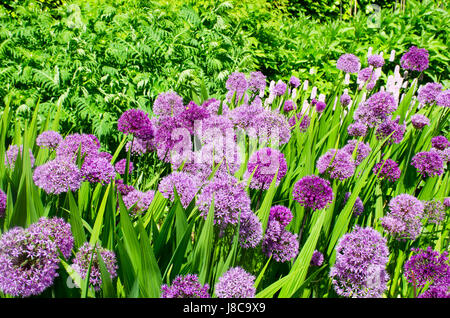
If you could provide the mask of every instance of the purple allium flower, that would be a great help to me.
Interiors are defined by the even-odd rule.
[[[447,90],[440,92],[436,97],[435,102],[436,100],[436,105],[443,107],[450,107],[450,89],[447,89]]]
[[[356,153],[355,164],[358,165],[370,154],[371,150],[369,143],[360,142],[356,139],[352,139],[347,142],[347,143],[342,149],[353,155],[353,151],[354,153],[356,148]]]
[[[133,186],[129,185],[126,185],[122,179],[116,180],[116,185],[118,193],[119,193],[123,196],[125,196],[132,191],[135,190]]]
[[[421,72],[429,67],[429,52],[425,49],[420,49],[412,45],[408,52],[404,53],[400,60],[400,64],[403,69],[407,70],[411,70]]]
[[[368,107],[373,115],[375,117],[381,121],[397,109],[397,105],[395,100],[391,93],[387,92],[380,91],[370,96],[366,103]]]
[[[261,242],[262,238],[262,225],[258,217],[253,212],[249,211],[243,211],[240,216],[239,238],[239,242],[241,247],[246,249],[255,247]]]
[[[428,177],[426,176],[432,177],[437,175],[441,175],[444,171],[444,162],[440,155],[435,151],[430,151],[428,152],[419,152],[412,158],[411,163],[418,171],[423,177]]]
[[[247,179],[251,177],[250,188],[257,189],[263,189],[267,190],[276,174],[276,185],[278,186],[282,178],[286,175],[287,169],[287,164],[283,153],[275,149],[269,148],[263,148],[253,153],[249,159],[246,172],[244,176]]]
[[[202,285],[199,281],[198,275],[194,274],[188,274],[184,276],[177,276],[172,282],[170,287],[165,284],[161,286],[161,298],[210,298],[210,295],[208,293],[209,285],[207,284]]]
[[[127,159],[121,159],[114,165],[115,171],[120,174],[123,175],[126,173],[126,165]],[[133,162],[129,161],[128,172],[129,174],[133,171],[134,167]]]
[[[430,120],[425,116],[421,114],[416,114],[412,116],[411,117],[411,122],[414,128],[417,129],[421,129],[424,127],[429,125],[430,124]]]
[[[77,133],[68,135],[61,141],[56,149],[57,156],[67,157],[75,160],[79,153],[81,157],[86,156],[97,155],[100,147],[100,144],[95,136],[88,134],[80,134]]]
[[[235,108],[230,112],[229,116],[235,126],[244,130],[254,129],[255,122],[255,116],[256,116],[264,112],[266,110],[262,106],[255,103],[249,104],[251,105],[244,104]]]
[[[188,151],[192,150],[191,134],[188,128],[184,127],[183,123],[172,117],[163,117],[157,129],[154,140],[157,153],[159,159],[168,162],[175,160],[184,155]]]
[[[437,149],[432,147],[430,150],[430,152],[434,152],[438,154],[441,158],[444,164],[444,165],[448,162],[450,161],[450,147],[448,147],[442,150]]]
[[[293,217],[293,215],[290,209],[284,206],[278,205],[276,205],[271,207],[269,217],[269,222],[276,221],[283,227],[286,227],[291,221]]]
[[[233,122],[227,117],[223,115],[211,115],[211,116],[201,121],[201,129],[197,128],[195,132],[204,143],[224,143],[228,141],[235,141],[236,135],[234,128]]]
[[[449,288],[445,286],[436,286],[432,285],[426,291],[416,297],[419,298],[450,298],[450,295]]]
[[[39,135],[38,135],[36,139],[36,143],[39,147],[43,147],[48,148],[52,150],[55,150],[59,144],[63,139],[61,135],[58,132],[49,130],[43,132]]]
[[[187,129],[191,134],[194,133],[194,126],[196,121],[201,121],[208,118],[210,116],[210,112],[206,109],[204,107],[198,106],[195,102],[191,101],[186,106],[184,111],[175,117],[175,119],[180,126]]]
[[[110,153],[106,152],[100,152],[96,155],[99,157],[102,157],[108,160],[109,161],[111,161],[113,156]]]
[[[235,267],[230,269],[226,272],[220,277],[218,282],[215,286],[215,293],[218,298],[254,298],[255,296],[256,290],[254,286],[255,281],[255,277],[240,267]]]
[[[369,55],[367,61],[368,59],[368,64],[376,68],[382,67],[385,63],[385,61],[382,55]]]
[[[191,175],[185,172],[179,172],[175,171],[161,179],[158,190],[163,196],[173,202],[175,197],[174,192],[174,188],[175,188],[182,204],[184,208],[187,208],[190,203],[194,198],[198,190],[198,181]]]
[[[352,101],[350,95],[346,94],[342,94],[340,97],[340,101],[341,105],[345,107],[346,106],[348,106],[351,102]]]
[[[235,72],[231,74],[230,74],[228,78],[226,83],[226,87],[228,91],[226,98],[230,103],[232,99],[235,94],[235,104],[237,104],[242,98],[248,87],[248,85],[247,80],[244,73],[239,72]]]
[[[326,106],[327,106],[325,102],[319,101],[318,101],[315,106],[316,107],[316,111],[319,113],[323,112],[325,110]]]
[[[5,192],[4,191],[0,189],[0,218],[3,218],[5,216],[7,200],[7,196]]]
[[[19,154],[22,156],[23,150],[23,145],[20,145],[20,147],[16,145],[10,145],[7,150],[5,154],[5,158],[4,160],[5,166],[12,170],[14,170],[15,166],[15,163]],[[29,149],[30,161],[31,167],[33,167],[35,162],[35,158],[34,157],[31,149]]]
[[[290,139],[291,136],[289,123],[284,115],[274,111],[266,110],[253,117],[253,125],[252,127],[254,131],[248,131],[249,135],[253,137],[258,137],[261,143],[267,142],[278,143],[278,145],[282,145],[287,143]],[[252,136],[255,134],[256,132],[256,136]]]
[[[356,199],[356,200],[353,207],[353,215],[357,216],[361,215],[364,211],[364,206],[362,201],[359,196]],[[344,206],[346,203],[351,196],[351,192],[347,192],[345,195],[344,200]]]
[[[441,286],[449,288],[450,286],[450,269],[448,253],[446,250],[442,254],[428,246],[426,250],[416,248],[412,250],[415,254],[410,257],[404,266],[404,274],[407,280],[412,284],[418,287],[423,287],[430,283],[434,286]]]
[[[142,192],[138,190],[134,189],[127,194],[122,197],[125,205],[128,210],[133,209],[129,212],[131,216],[135,216],[139,214],[143,215],[148,209],[154,197],[155,193],[154,191],[150,190],[146,192]]]
[[[37,167],[36,168],[33,175],[34,184],[49,194],[59,194],[65,192],[78,190],[82,181],[82,176],[76,164],[71,160],[66,157],[56,157],[56,158],[44,164]]]
[[[327,174],[331,179],[335,179],[344,180],[353,176],[356,167],[355,162],[352,157],[352,154],[345,150],[341,149],[337,150],[335,149],[331,149],[317,160],[317,168],[320,174]]]
[[[444,220],[446,213],[445,215],[445,211],[444,204],[443,203],[434,199],[432,200],[423,202],[424,206],[424,210],[423,217],[428,219],[428,222],[438,224]]]
[[[259,71],[255,71],[257,72],[251,72],[250,74],[250,78],[248,82],[248,89],[251,91],[262,95],[263,94],[266,87],[266,76],[261,72]]]
[[[450,206],[450,197],[446,197],[445,199],[444,197],[443,204],[446,208],[449,208]]]
[[[443,136],[439,135],[441,136],[436,136],[431,139],[432,147],[433,147],[439,150],[443,150],[449,147],[450,147],[450,141],[444,136]]]
[[[112,164],[106,158],[97,156],[88,156],[84,161],[81,167],[80,173],[85,180],[91,183],[101,183],[102,185],[109,184],[111,180],[115,178],[116,173],[114,168]]]
[[[421,104],[431,104],[435,102],[436,98],[442,90],[442,85],[438,83],[431,82],[426,84],[419,89],[417,98]]]
[[[401,172],[396,162],[390,159],[386,159],[376,164],[373,169],[373,173],[378,175],[378,178],[382,179],[386,179],[392,182],[394,182],[398,179],[400,178]]]
[[[216,174],[212,180],[204,186],[201,192],[198,196],[196,202],[201,215],[206,219],[213,199],[214,199],[214,223],[218,225],[221,229],[225,229],[229,224],[236,225],[239,219],[239,213],[247,212],[251,212],[250,203],[250,199],[245,189],[245,185],[242,183],[238,183],[238,180],[232,176],[224,173]]]
[[[346,73],[356,73],[360,70],[361,66],[361,64],[359,58],[352,54],[347,53],[342,55],[341,55],[337,61],[336,64],[337,69],[341,70]]]
[[[59,259],[57,244],[50,239],[49,234],[50,230],[45,228],[41,229],[34,228],[26,229],[15,227],[2,234],[0,241],[0,289],[3,293],[16,296],[28,297],[32,295],[39,295],[47,288],[53,284],[54,280],[58,275]]]
[[[355,137],[365,136],[367,132],[367,125],[363,124],[365,123],[357,122],[353,122],[355,123],[350,124],[347,129],[349,135]]]
[[[313,175],[309,176],[306,176],[301,179],[294,185],[293,192],[293,199],[298,202],[302,206],[306,208],[310,208],[313,210],[321,210],[328,206],[332,202],[334,195],[329,181]]]
[[[134,136],[144,140],[148,140],[154,138],[154,130],[153,125],[147,113],[142,110],[138,109],[130,109],[125,111],[118,120],[118,130],[126,134],[133,134]]]
[[[300,84],[301,84],[299,79],[297,77],[293,76],[291,76],[289,83],[292,87],[296,88],[300,86]]]
[[[296,127],[297,123],[297,122],[301,120],[301,122],[299,122],[299,127],[300,131],[305,132],[308,128],[310,124],[310,119],[308,115],[307,114],[299,113],[290,118],[288,123],[291,128]]]
[[[422,202],[413,196],[408,194],[400,194],[391,199],[389,203],[389,208],[390,212],[384,217],[380,219],[383,227],[386,232],[400,240],[407,239],[415,240],[420,234],[422,227],[421,220],[423,216],[424,206]]]
[[[363,83],[376,81],[377,79],[376,75],[372,67],[368,67],[361,69],[358,73],[358,83]]]
[[[49,236],[56,244],[58,248],[66,259],[70,257],[74,243],[74,239],[71,230],[71,225],[62,218],[56,217],[48,218],[42,217],[35,223],[31,224],[28,230],[32,229],[33,231],[46,233],[47,230]]]
[[[128,141],[125,146],[125,149],[127,152],[130,151],[132,155],[140,156],[152,150],[153,144],[149,141],[145,141],[139,138],[135,137],[132,141]],[[131,151],[130,149],[131,146]]]
[[[298,236],[284,229],[279,222],[272,220],[268,225],[262,245],[262,250],[269,258],[271,255],[273,259],[278,262],[285,262],[291,260],[297,256],[299,251],[299,247]]]
[[[399,118],[395,119],[397,120],[392,120],[388,118],[386,118],[378,127],[376,131],[376,136],[378,140],[383,140],[388,137],[390,138],[386,141],[389,143],[400,143],[403,139],[406,128],[406,124],[400,125],[398,122]]]
[[[177,94],[177,93],[169,91],[169,92],[160,93],[155,100],[153,106],[153,113],[158,116],[167,116],[172,117],[177,115],[181,113],[185,109],[184,106],[182,97]]]
[[[294,110],[294,102],[291,100],[286,100],[284,103],[283,107],[283,111],[287,113],[293,110]]]
[[[355,298],[381,298],[387,287],[389,276],[386,270],[386,265],[389,258],[389,253],[386,239],[380,235],[377,231],[370,227],[362,228],[356,225],[352,232],[344,235],[338,242],[336,249],[336,260],[334,265],[330,271],[330,275],[334,288],[338,295]]]
[[[279,80],[275,85],[273,88],[272,93],[277,96],[281,96],[284,95],[287,89],[287,85],[281,80]]]
[[[318,267],[322,265],[324,260],[324,257],[322,253],[317,250],[316,249],[313,253],[310,264],[310,266],[316,266]]]
[[[118,267],[115,253],[102,247],[97,243],[95,248],[86,241],[79,249],[76,254],[71,267],[79,274],[82,279],[85,279],[89,270],[89,266],[91,263],[89,278],[89,284],[97,291],[101,290],[102,278],[98,257],[101,256],[102,259],[109,274],[111,279],[114,279],[117,275],[117,271]]]

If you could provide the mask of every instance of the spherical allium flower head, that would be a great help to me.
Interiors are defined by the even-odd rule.
[[[0,218],[3,218],[5,216],[7,200],[7,196],[5,192],[4,191],[0,189]]]
[[[272,256],[273,259],[278,262],[285,262],[289,261],[297,256],[299,251],[299,247],[298,236],[284,229],[279,222],[275,221],[271,221],[268,225],[263,241],[262,246],[262,250],[268,257]]]
[[[319,114],[320,113],[324,111],[326,107],[327,106],[325,102],[319,101],[315,104],[316,110]]]
[[[450,89],[447,89],[447,90],[440,92],[436,97],[435,102],[436,100],[436,105],[443,107],[450,107]]]
[[[428,219],[428,222],[438,224],[444,220],[445,218],[445,208],[443,203],[434,199],[432,200],[423,202],[424,206],[424,210],[423,217]]]
[[[421,72],[429,67],[429,52],[425,49],[420,49],[412,45],[408,52],[404,53],[400,60],[400,64],[403,69]]]
[[[294,102],[291,100],[286,100],[284,103],[283,107],[283,111],[287,113],[295,109]]]
[[[14,170],[15,166],[15,163],[19,155],[22,156],[23,150],[23,145],[20,145],[20,147],[16,145],[10,145],[7,150],[5,154],[5,158],[4,160],[5,166],[12,170]],[[29,149],[30,161],[31,167],[35,166],[34,165],[35,159],[32,153],[31,149]]]
[[[197,192],[199,187],[199,183],[196,178],[189,174],[185,172],[179,172],[175,171],[161,179],[158,190],[163,196],[173,202],[175,198],[174,189],[175,188],[178,196],[184,208],[187,208],[190,203],[194,198]]]
[[[357,137],[365,136],[367,132],[367,125],[363,123],[359,122],[354,122],[348,126],[347,131],[350,136]]]
[[[346,94],[342,94],[340,97],[340,101],[341,105],[345,107],[346,106],[348,106],[351,102],[352,101],[350,95]]]
[[[301,179],[294,185],[293,192],[293,199],[298,202],[302,206],[306,208],[310,208],[313,210],[321,210],[328,206],[332,202],[334,195],[329,181],[313,175],[309,176],[306,176]]]
[[[255,103],[249,105],[245,104],[241,105],[230,111],[229,116],[236,128],[240,128],[244,130],[254,129],[253,128],[255,124],[255,116],[256,116],[265,111],[265,110],[262,106]]]
[[[27,229],[16,227],[2,234],[0,241],[0,289],[3,293],[15,296],[28,297],[32,295],[39,295],[47,288],[53,285],[54,280],[58,275],[57,271],[59,266],[59,255],[56,242],[52,241],[49,236],[49,229],[39,229],[35,228]]]
[[[227,142],[236,140],[236,134],[233,123],[229,118],[223,115],[211,115],[211,116],[201,121],[200,130],[198,127],[195,132],[203,143],[218,143],[222,144]]]
[[[94,155],[98,154],[100,144],[95,136],[88,134],[80,134],[77,133],[68,135],[61,141],[56,149],[57,156],[67,157],[75,160],[79,154],[81,157]]]
[[[400,194],[391,199],[388,206],[390,211],[386,216],[380,219],[383,227],[386,232],[400,240],[407,239],[415,240],[420,234],[422,227],[421,221],[423,216],[424,206],[422,202],[413,196],[408,194]]]
[[[390,159],[386,159],[376,164],[373,169],[373,173],[378,175],[378,178],[383,179],[390,180],[388,181],[394,182],[400,178],[401,172],[396,162]]]
[[[433,151],[427,152],[419,152],[412,158],[411,163],[418,171],[423,177],[433,177],[437,175],[441,175],[444,171],[444,162],[441,156],[437,152]]]
[[[443,204],[446,208],[449,208],[450,206],[450,197],[446,197],[445,199],[444,197]]]
[[[155,135],[154,144],[156,148],[158,157],[161,161],[169,162],[173,159],[182,156],[187,151],[192,149],[191,137],[190,132],[186,127],[180,125],[184,124],[173,117],[164,117],[160,122]]]
[[[56,158],[36,168],[33,175],[34,184],[49,194],[58,194],[70,191],[75,191],[79,189],[82,181],[82,176],[76,164],[72,160],[65,157],[56,157]]]
[[[387,287],[389,276],[386,270],[386,265],[389,258],[389,253],[386,239],[380,235],[377,231],[370,227],[362,228],[356,225],[352,232],[344,235],[338,242],[336,249],[336,260],[334,265],[330,271],[330,275],[334,288],[338,295],[355,298],[381,298]]]
[[[214,98],[211,98],[203,102],[201,106],[207,110],[208,110],[211,115],[218,115],[219,110],[221,103],[221,101]],[[225,105],[226,104],[221,105],[224,107]]]
[[[376,74],[372,67],[368,67],[361,69],[358,73],[358,75],[357,80],[358,78],[358,83],[363,83],[375,81],[378,79]]]
[[[433,147],[439,150],[443,150],[449,147],[450,147],[450,141],[444,136],[436,136],[431,139],[432,147]]]
[[[265,110],[259,114],[253,116],[253,131],[247,131],[251,137],[259,138],[260,143],[271,142],[272,144],[276,143],[280,145],[286,144],[290,139],[291,136],[289,123],[284,115],[275,111]],[[257,136],[251,136],[255,134]]]
[[[226,83],[226,87],[228,91],[227,96],[227,100],[230,102],[235,94],[235,103],[237,103],[237,101],[241,100],[248,87],[248,83],[244,73],[239,72],[235,72],[231,74],[230,74],[228,78]]]
[[[244,176],[246,179],[251,177],[250,188],[257,189],[263,189],[267,190],[276,174],[276,185],[278,186],[282,178],[286,175],[287,169],[287,164],[283,153],[275,149],[269,148],[263,148],[253,153],[249,159],[246,172]]]
[[[53,150],[55,150],[60,142],[64,139],[62,137],[58,132],[49,130],[43,132],[37,136],[36,140],[36,144],[40,147],[47,148]]]
[[[287,85],[281,80],[279,80],[275,85],[273,88],[272,93],[277,96],[281,96],[284,95],[287,89]]]
[[[146,141],[136,137],[131,140],[133,141],[128,141],[125,146],[125,148],[126,152],[130,151],[132,155],[139,156],[149,152],[149,151],[153,150],[154,141],[153,140],[149,141],[151,140]],[[131,146],[131,151],[130,149]]]
[[[194,133],[194,126],[196,121],[201,121],[210,117],[210,112],[206,109],[196,104],[195,102],[191,101],[186,106],[184,111],[175,117],[175,119],[179,127],[186,128],[191,134]]]
[[[421,104],[431,104],[435,102],[436,98],[442,90],[442,85],[438,83],[430,82],[421,87],[418,91],[418,95],[417,98]]]
[[[450,267],[448,253],[446,250],[442,254],[428,246],[426,250],[417,248],[412,250],[415,254],[411,256],[404,266],[404,274],[407,280],[412,284],[418,287],[423,287],[430,283],[434,286],[442,286],[448,288],[450,287]]]
[[[127,159],[122,159],[118,161],[114,166],[116,172],[122,175],[126,174],[126,165]],[[133,162],[129,161],[128,170],[129,175],[133,170],[134,168]]]
[[[378,140],[383,140],[388,137],[389,137],[387,141],[389,143],[400,143],[403,139],[406,128],[406,125],[401,125],[398,123],[398,119],[396,120],[392,120],[388,118],[386,118],[378,127],[376,131],[376,136]]]
[[[97,155],[97,156],[102,157],[108,160],[109,161],[111,161],[113,157],[110,153],[106,152],[99,152]]]
[[[291,117],[288,122],[290,127],[296,129],[293,127],[297,127],[297,122],[299,122],[299,127],[300,131],[305,132],[308,128],[310,124],[310,119],[308,115],[306,114],[300,113]]]
[[[430,125],[430,120],[425,116],[421,114],[416,114],[412,116],[411,117],[411,122],[414,128],[417,129],[421,129],[426,126]]]
[[[86,241],[78,250],[71,266],[75,272],[79,274],[82,279],[85,279],[90,267],[89,280],[89,284],[97,291],[101,290],[102,281],[102,277],[98,259],[101,258],[111,279],[117,278],[117,271],[118,267],[115,253],[102,247],[98,244],[94,247]]]
[[[324,260],[324,257],[322,253],[317,250],[316,249],[313,253],[310,264],[310,266],[316,266],[318,267],[322,265]]]
[[[253,212],[249,211],[243,211],[240,216],[239,239],[240,246],[245,249],[254,248],[261,242],[262,238],[262,225],[258,217]]]
[[[255,277],[240,267],[235,267],[230,269],[226,272],[220,277],[218,282],[215,286],[215,293],[218,298],[254,298],[255,296],[256,290],[254,286],[255,281]]]
[[[355,164],[358,165],[370,154],[371,150],[369,143],[360,142],[356,139],[352,139],[347,142],[347,143],[342,149],[353,155],[354,151],[356,156],[355,160]]]
[[[330,149],[329,151],[320,157],[317,162],[317,167],[320,174],[324,174],[329,175],[330,179],[335,179],[344,180],[353,176],[356,166],[351,154],[347,151],[342,149],[337,150],[335,149]]]
[[[368,59],[368,64],[376,68],[382,67],[385,63],[385,61],[382,55],[369,55],[367,61]]]
[[[276,205],[271,207],[269,217],[269,222],[275,221],[279,223],[282,227],[286,227],[291,221],[293,217],[293,215],[290,209],[284,206],[278,205]]]
[[[129,212],[131,216],[135,216],[139,214],[143,215],[148,209],[150,205],[153,200],[155,193],[154,191],[150,190],[146,192],[142,192],[136,189],[131,191],[127,194],[122,197],[125,206],[128,210],[133,209]]]
[[[366,102],[367,106],[370,110],[373,116],[380,120],[380,121],[384,119],[398,108],[395,100],[391,93],[384,91],[380,91],[370,96]]]
[[[203,285],[199,282],[199,277],[195,274],[188,274],[184,276],[177,276],[172,282],[171,286],[164,284],[161,287],[161,298],[210,298],[208,291],[209,287],[208,283]]]
[[[360,61],[358,57],[352,54],[347,53],[342,55],[341,55],[337,61],[336,64],[337,69],[341,70],[346,73],[356,73],[360,70],[361,66],[361,65]]]
[[[132,191],[136,189],[134,187],[130,185],[126,185],[122,179],[116,180],[116,185],[118,193],[119,193],[123,196],[125,196]]]
[[[289,83],[292,87],[296,88],[300,86],[300,84],[301,84],[299,79],[297,77],[293,76],[291,76]]]
[[[80,173],[85,180],[91,183],[101,183],[102,185],[109,184],[111,180],[115,178],[116,173],[114,168],[110,161],[103,157],[95,156],[88,156],[84,161],[81,167]]]
[[[229,225],[236,225],[239,219],[239,214],[242,213],[251,211],[250,204],[250,199],[246,191],[243,183],[238,183],[238,180],[233,176],[223,173],[216,174],[212,180],[204,186],[201,192],[198,196],[196,202],[201,215],[206,219],[213,199],[214,199],[214,224],[217,224],[221,229],[225,229]]]
[[[155,100],[153,107],[153,113],[158,116],[167,116],[171,117],[175,116],[179,114],[184,110],[184,106],[182,97],[177,94],[177,93],[169,91],[169,92],[160,93]]]
[[[248,82],[248,89],[251,91],[262,95],[263,94],[266,87],[266,76],[261,72],[259,71],[255,71],[257,72],[251,72],[250,74],[250,78]]]
[[[353,209],[353,215],[357,216],[361,215],[364,211],[364,206],[362,201],[359,196],[358,198],[357,196]],[[345,205],[351,195],[351,192],[347,192],[345,195],[343,204]]]
[[[449,288],[445,286],[437,286],[431,285],[426,291],[416,297],[419,298],[440,298],[438,299],[446,298],[450,298],[450,295]]]
[[[28,230],[32,229],[33,231],[46,233],[48,231],[49,236],[56,244],[58,248],[66,259],[70,257],[74,243],[74,239],[71,230],[71,225],[62,218],[56,217],[49,218],[45,217],[41,217],[36,223],[31,224]]]

